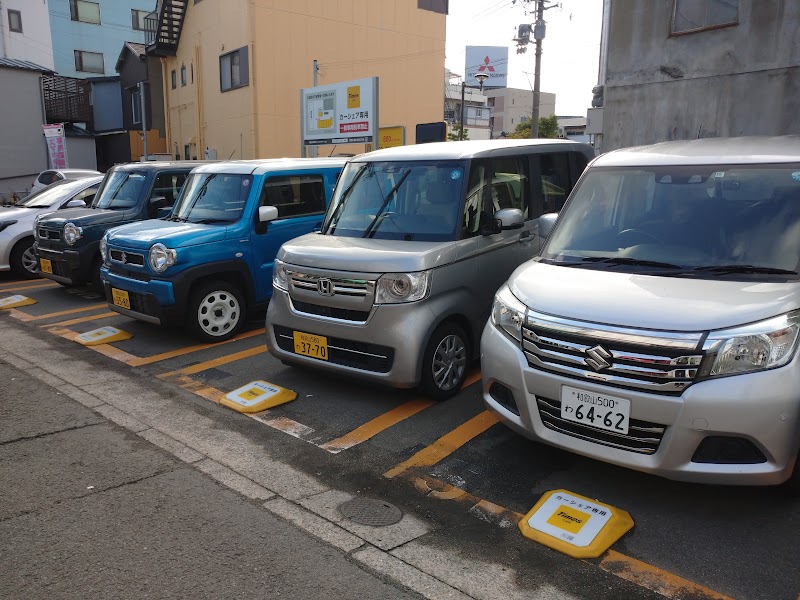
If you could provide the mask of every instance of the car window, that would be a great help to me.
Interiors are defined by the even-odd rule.
[[[172,207],[177,197],[187,178],[187,173],[164,172],[157,175],[149,198],[158,197],[164,197],[166,201],[164,206],[168,207]]]
[[[563,152],[561,153],[547,153],[535,155],[535,160],[538,160],[539,170],[541,181],[541,188],[543,200],[543,213],[551,213],[560,211],[572,186],[569,174],[569,153]]]
[[[83,187],[85,183],[78,181],[68,181],[53,186],[47,187],[31,195],[24,200],[20,205],[29,208],[49,208],[60,202],[65,198],[70,197]]]
[[[264,184],[258,206],[274,206],[278,208],[278,218],[283,218],[322,213],[325,209],[325,191],[323,177],[317,174],[306,174],[302,175],[278,176],[268,178]]]
[[[47,185],[54,182],[59,180],[58,175],[53,171],[43,171],[39,176],[37,180],[40,184]]]
[[[88,206],[90,206],[99,188],[99,183],[86,189],[81,192],[75,196],[72,200],[82,200]]]
[[[121,170],[110,173],[103,182],[93,202],[94,208],[109,209],[114,210],[132,208],[136,206],[143,192],[143,188],[147,177],[145,172]]]
[[[252,187],[253,175],[247,175],[216,173],[195,173],[189,175],[183,188],[183,193],[179,196],[172,213],[171,219],[199,223],[234,223],[241,217]]]
[[[492,160],[493,172],[491,190],[491,195],[493,211],[508,208],[520,209],[527,220],[529,212],[529,162],[526,157],[503,157]]]

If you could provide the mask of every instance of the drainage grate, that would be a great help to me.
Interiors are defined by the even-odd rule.
[[[350,520],[360,524],[377,527],[381,527],[391,525],[400,521],[402,517],[402,511],[395,506],[385,501],[365,498],[356,498],[343,503],[339,506],[339,510],[344,517]]]

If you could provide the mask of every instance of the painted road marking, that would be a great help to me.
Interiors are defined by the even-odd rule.
[[[181,349],[170,351],[149,357],[144,357],[135,360],[128,364],[135,367],[146,365],[180,356],[214,347],[263,334],[264,334],[266,329],[262,328],[240,334],[228,340],[222,342],[202,344],[190,346]]]
[[[113,317],[120,317],[121,315],[115,312],[110,311],[105,313],[101,313],[94,315],[53,323],[43,325],[39,326],[43,328],[60,327],[66,327],[72,325]]]
[[[79,313],[102,309],[107,307],[106,303],[80,308],[60,311],[42,315],[30,315],[21,311],[13,311],[10,316],[23,322],[36,321]]]
[[[13,287],[0,289],[0,292],[13,292],[31,290],[45,289],[55,287],[57,287],[59,284],[52,282],[43,282],[45,283],[40,283],[24,285],[17,287]]]
[[[266,345],[262,345],[256,347],[200,363],[181,369],[164,373],[157,376],[161,379],[169,379],[180,376],[194,374],[242,359],[261,354],[267,351]]]
[[[0,290],[1,292],[3,288],[10,287],[17,285],[22,285],[32,280],[14,280],[12,281],[7,282],[3,283],[0,283]]]
[[[422,449],[413,456],[384,473],[385,477],[392,478],[403,473],[411,468],[433,466],[448,456],[456,450],[497,423],[497,419],[491,412],[484,411],[442,437],[432,444]]]

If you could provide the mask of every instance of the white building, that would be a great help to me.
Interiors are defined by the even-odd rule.
[[[518,125],[530,121],[533,107],[533,93],[530,89],[503,88],[490,90],[484,92],[488,99],[488,106],[490,110],[490,126],[492,139],[513,133]],[[556,94],[540,92],[540,117],[549,117],[555,114],[555,108]]]
[[[490,117],[487,105],[488,98],[480,92],[479,86],[464,88],[464,111],[463,115],[464,123],[464,128],[470,140],[483,140],[490,139]],[[454,127],[460,126],[462,98],[462,77],[452,73],[446,69],[445,74],[444,120],[448,123],[450,132],[454,132]]]
[[[54,59],[50,23],[48,9],[48,0],[0,0],[0,58],[5,58],[33,63],[50,70],[54,70]]]

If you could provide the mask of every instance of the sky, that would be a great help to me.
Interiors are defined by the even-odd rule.
[[[546,36],[542,44],[542,59],[540,92],[556,93],[556,113],[560,116],[585,116],[587,108],[591,106],[592,90],[597,81],[602,12],[602,0],[559,0],[546,3],[554,7],[544,11]],[[446,67],[456,74],[463,75],[465,71],[465,46],[508,46],[508,87],[532,90],[534,78],[535,48],[532,37],[526,53],[516,54],[516,43],[511,39],[516,37],[518,24],[535,22],[534,1],[527,10],[522,0],[450,0],[446,28]],[[474,85],[478,82],[466,82]]]

